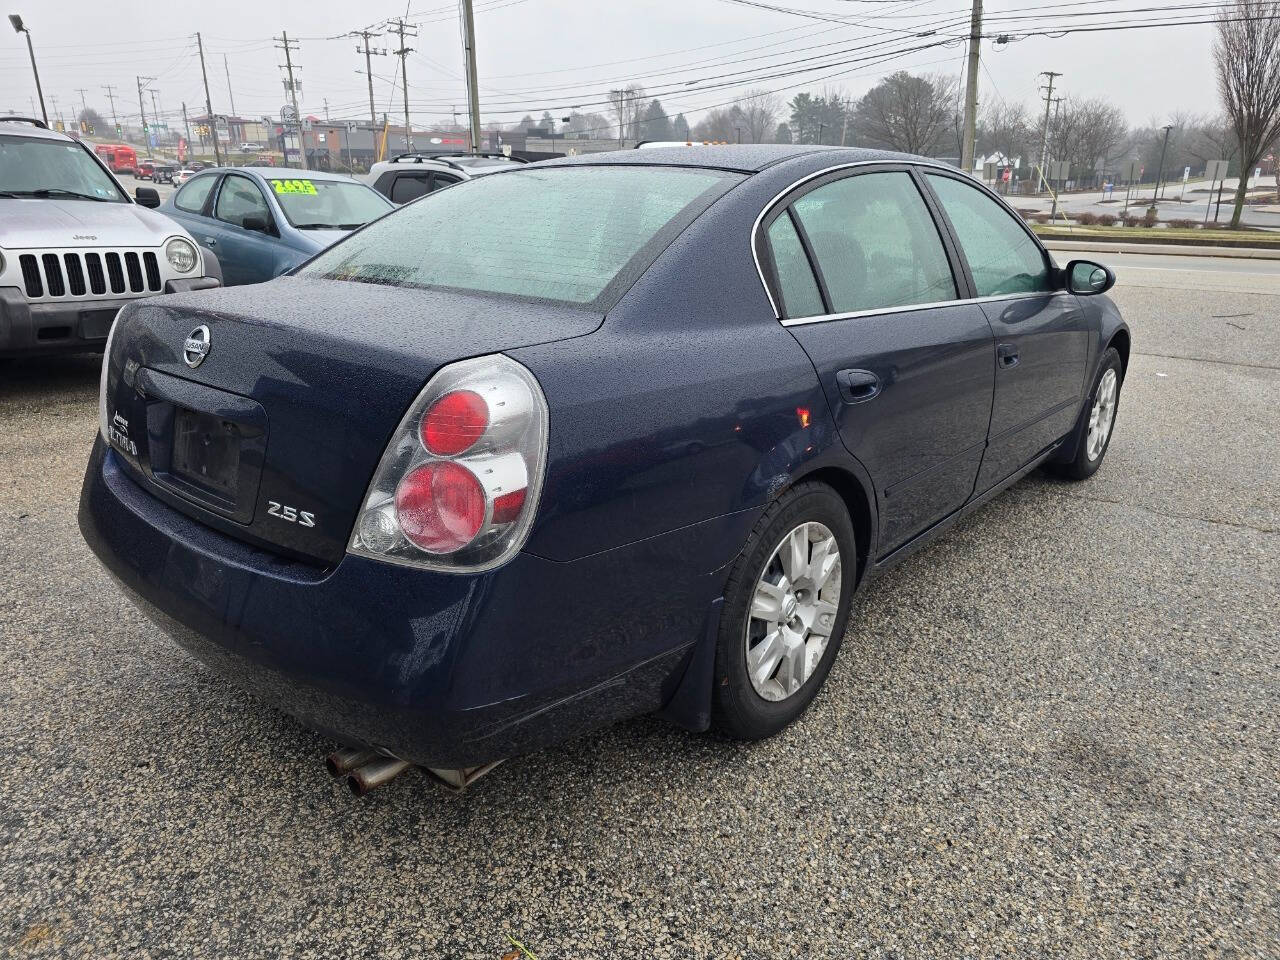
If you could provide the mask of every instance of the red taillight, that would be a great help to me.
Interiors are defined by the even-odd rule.
[[[395,505],[398,522],[405,536],[420,549],[435,554],[450,553],[470,543],[480,531],[485,521],[486,497],[480,482],[470,470],[454,462],[440,461],[420,466],[405,476],[396,490]]]
[[[422,417],[420,430],[421,440],[427,451],[441,456],[453,456],[468,450],[485,432],[489,423],[488,405],[480,395],[470,390],[455,390],[442,396],[431,405]]]

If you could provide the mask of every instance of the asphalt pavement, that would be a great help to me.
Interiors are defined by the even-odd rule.
[[[462,796],[448,795],[414,772],[357,801],[321,767],[332,744],[206,672],[125,602],[79,538],[74,518],[82,471],[96,425],[96,360],[17,362],[0,368],[0,566],[0,950],[13,957],[502,957],[515,937],[538,958],[1008,957],[1278,957],[1280,946],[1280,264],[1099,255],[1120,270],[1115,296],[1133,326],[1134,348],[1108,459],[1094,479],[1074,485],[1035,474],[874,585],[861,599],[826,688],[800,723],[763,744],[735,745],[642,719],[501,766]]]

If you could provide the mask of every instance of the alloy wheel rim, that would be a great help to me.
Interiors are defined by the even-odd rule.
[[[1090,416],[1086,450],[1090,461],[1098,459],[1105,447],[1113,425],[1116,406],[1118,380],[1114,368],[1109,368],[1103,375],[1097,388]]]
[[[745,631],[746,668],[754,691],[767,701],[781,701],[797,694],[820,664],[835,626],[841,591],[841,558],[838,544],[829,528],[818,522],[806,522],[792,529],[773,550],[754,589]]]

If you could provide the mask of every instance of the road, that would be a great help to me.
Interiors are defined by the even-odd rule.
[[[1115,296],[1132,323],[1135,344],[1108,461],[1092,480],[1072,485],[1035,474],[874,585],[860,600],[829,683],[801,722],[769,742],[738,746],[643,719],[501,766],[462,797],[446,794],[412,774],[359,801],[325,775],[320,761],[333,745],[204,671],[124,601],[79,538],[74,517],[82,470],[96,426],[97,363],[85,360],[14,363],[0,377],[0,785],[1,948],[16,957],[502,957],[514,936],[540,958],[833,957],[1280,957],[1280,644],[1280,264],[1100,254],[1120,270]]]

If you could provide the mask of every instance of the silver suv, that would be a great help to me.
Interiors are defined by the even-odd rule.
[[[216,258],[196,245],[191,236],[174,221],[152,209],[161,202],[155,188],[139,187],[134,201],[90,148],[34,119],[0,116],[0,356],[102,350],[117,310],[131,300],[152,295],[217,287],[222,277]]]
[[[435,190],[463,180],[515,168],[529,162],[499,153],[464,154],[458,153],[408,153],[374,164],[363,180],[394,203],[403,204]]]

